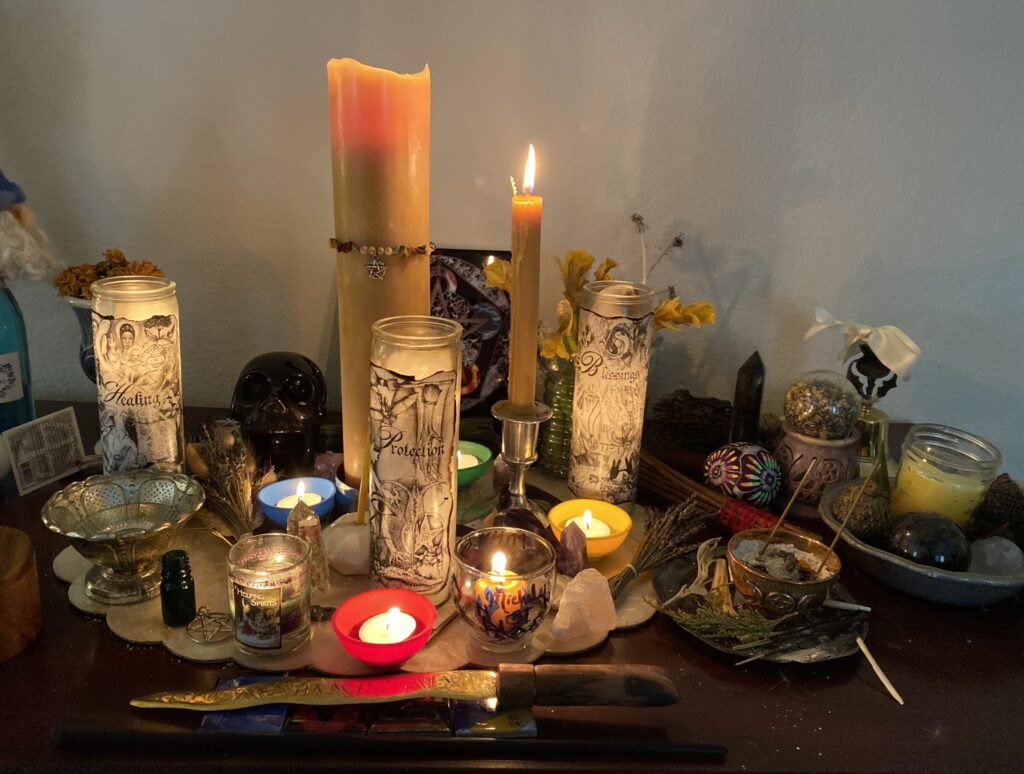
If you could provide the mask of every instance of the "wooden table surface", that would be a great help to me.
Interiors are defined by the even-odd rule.
[[[133,730],[181,731],[196,728],[197,715],[171,712],[148,713],[128,707],[130,697],[166,689],[208,689],[221,677],[242,673],[239,667],[185,663],[158,646],[131,646],[113,635],[102,620],[79,613],[67,602],[67,586],[53,575],[51,562],[67,541],[43,529],[38,513],[57,484],[0,506],[0,523],[24,529],[35,541],[44,616],[43,632],[27,650],[0,666],[0,770],[141,771],[148,765],[203,771],[310,768],[448,771],[454,768],[543,771],[705,770],[722,771],[928,772],[1021,771],[1024,767],[1021,739],[1024,692],[1022,604],[1019,599],[988,609],[964,609],[935,605],[887,589],[846,563],[843,581],[859,601],[873,607],[868,641],[874,654],[907,701],[902,708],[891,699],[860,656],[815,666],[757,664],[736,668],[731,659],[708,650],[661,616],[638,630],[613,634],[598,650],[565,661],[580,663],[651,663],[663,665],[676,680],[683,700],[674,707],[642,709],[536,708],[542,739],[632,740],[727,744],[728,758],[718,761],[590,755],[540,759],[525,754],[490,758],[485,744],[455,754],[429,755],[412,746],[396,744],[386,751],[324,751],[313,744],[296,755],[270,751],[257,739],[243,749],[190,749],[191,733],[163,748],[104,746],[62,748],[52,741],[54,723],[88,723],[110,732]],[[95,408],[79,404],[77,410],[88,445],[96,436]],[[210,415],[207,411],[189,410],[189,423]]]

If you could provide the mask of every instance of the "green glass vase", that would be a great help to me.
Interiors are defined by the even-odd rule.
[[[570,360],[555,358],[545,362],[546,376],[544,401],[551,409],[553,413],[552,418],[542,425],[539,456],[541,466],[558,477],[566,478],[569,472],[574,385],[574,363]]]

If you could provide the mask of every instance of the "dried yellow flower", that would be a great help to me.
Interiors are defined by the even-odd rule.
[[[540,353],[542,357],[549,359],[557,357],[568,359],[576,349],[574,341],[574,311],[571,303],[567,299],[563,299],[558,303],[556,311],[558,327],[556,331],[540,340]]]
[[[595,271],[595,279],[598,281],[615,279],[614,278],[611,273],[612,269],[618,266],[618,263],[614,260],[610,258],[605,258]]]
[[[571,250],[566,253],[564,260],[556,260],[562,275],[565,296],[577,307],[584,285],[588,282],[587,275],[595,260],[594,256],[585,250]]]
[[[512,275],[512,267],[510,261],[500,260],[495,260],[484,267],[485,281],[488,286],[511,293]]]
[[[86,299],[91,299],[90,285],[98,279],[117,276],[163,276],[163,272],[150,261],[128,261],[123,252],[115,248],[104,250],[104,258],[94,264],[86,263],[70,267],[61,272],[54,280],[54,285],[60,295]]]
[[[670,298],[661,303],[655,312],[654,319],[654,331],[666,328],[677,329],[679,325],[698,327],[704,324],[713,324],[715,320],[715,312],[713,304],[703,301],[697,302],[684,306],[678,298]]]

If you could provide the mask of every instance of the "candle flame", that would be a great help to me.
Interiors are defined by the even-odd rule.
[[[385,618],[384,625],[386,630],[390,630],[392,626],[398,623],[401,612],[398,607],[393,607],[388,610]]]
[[[529,146],[528,155],[524,171],[523,182],[523,189],[526,194],[533,194],[535,180],[535,168],[536,164],[534,147],[531,143]]]
[[[591,510],[585,510],[583,516],[584,530],[589,532],[592,527],[593,518]]]
[[[300,501],[305,493],[305,485],[303,481],[299,481],[296,490],[296,496]]]
[[[507,565],[507,559],[504,553],[498,550],[492,557],[492,572],[496,575],[502,575],[505,573]]]

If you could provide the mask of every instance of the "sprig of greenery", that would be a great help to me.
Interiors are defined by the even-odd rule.
[[[673,619],[677,624],[691,632],[702,636],[720,640],[734,639],[738,640],[761,639],[769,635],[783,619],[770,620],[755,609],[747,607],[737,609],[735,617],[705,601],[699,601],[692,613],[679,610],[658,607],[659,611]]]

